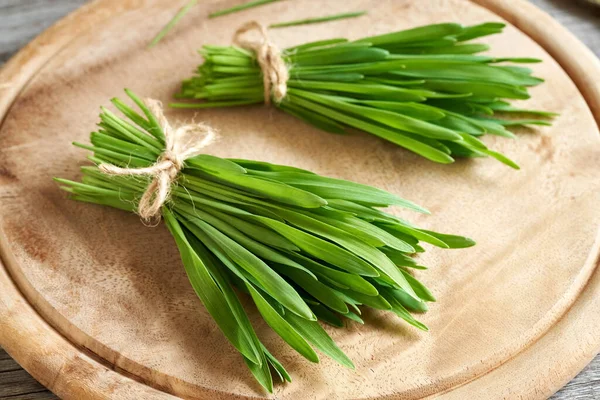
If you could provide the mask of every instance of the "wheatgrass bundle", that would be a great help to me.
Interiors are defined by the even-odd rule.
[[[199,52],[205,58],[193,77],[184,81],[178,99],[194,100],[170,105],[179,108],[213,108],[268,103],[325,131],[342,134],[350,127],[370,133],[439,163],[453,163],[456,157],[479,157],[490,156],[514,168],[519,166],[507,157],[487,147],[480,139],[485,134],[514,138],[508,128],[529,125],[550,125],[547,120],[553,113],[514,107],[509,101],[529,99],[528,88],[544,81],[532,75],[532,70],[518,64],[540,62],[531,58],[501,58],[478,54],[489,49],[489,45],[471,42],[478,38],[502,32],[505,24],[493,22],[472,26],[449,23],[436,24],[350,41],[342,37],[303,44],[280,51],[270,42],[265,29],[254,21],[237,31],[233,46],[204,45]],[[259,40],[249,40],[243,36],[248,30],[256,30],[260,35]]]
[[[475,244],[468,238],[424,230],[379,208],[397,205],[418,212],[428,212],[419,206],[390,193],[370,186],[322,176],[303,169],[258,161],[221,158],[202,153],[214,134],[209,127],[202,125],[171,127],[156,101],[144,101],[126,91],[142,112],[137,112],[118,99],[111,101],[126,117],[120,117],[103,107],[97,131],[90,133],[91,145],[75,144],[94,153],[89,158],[94,165],[82,167],[82,182],[56,179],[73,199],[139,213],[147,224],[156,224],[162,218],[173,236],[192,287],[227,339],[239,352],[255,378],[270,392],[273,386],[272,372],[281,381],[291,381],[290,375],[257,335],[243,305],[245,299],[251,300],[269,326],[296,351],[312,362],[319,362],[316,350],[352,369],[353,363],[332,340],[320,322],[340,327],[351,320],[362,324],[361,309],[368,307],[391,312],[418,329],[428,329],[412,315],[427,310],[427,303],[436,300],[429,290],[413,276],[412,270],[424,269],[413,256],[424,251],[423,242],[442,248],[464,248]]]

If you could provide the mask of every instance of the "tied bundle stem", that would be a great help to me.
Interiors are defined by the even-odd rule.
[[[322,176],[299,168],[243,159],[226,159],[202,153],[215,136],[210,128],[197,124],[174,128],[169,125],[158,102],[143,101],[127,90],[129,96],[142,112],[136,111],[117,98],[112,101],[124,118],[103,107],[98,130],[91,133],[91,145],[74,143],[79,147],[92,151],[93,166],[83,166],[81,182],[56,178],[62,188],[75,200],[108,206],[153,218],[160,215],[173,237],[193,289],[231,345],[238,351],[254,377],[270,393],[273,389],[273,376],[285,381],[292,380],[285,368],[269,350],[270,344],[262,342],[245,310],[248,303],[253,304],[269,327],[302,356],[313,362],[320,362],[316,349],[349,369],[355,365],[330,337],[319,321],[339,328],[350,322],[362,324],[361,311],[368,307],[392,312],[416,329],[428,330],[414,315],[428,310],[427,302],[435,301],[434,296],[413,272],[425,269],[414,256],[424,251],[424,242],[444,249],[474,246],[472,239],[422,229],[379,208],[399,206],[426,214],[425,209],[394,194],[366,185]]]

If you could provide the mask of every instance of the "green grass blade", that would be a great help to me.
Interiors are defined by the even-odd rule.
[[[321,259],[346,271],[366,276],[378,276],[379,274],[375,268],[363,260],[352,253],[334,244],[298,229],[292,227],[278,221],[262,217],[256,217],[256,219],[286,237],[303,251],[313,256]]]
[[[190,9],[198,3],[198,0],[189,0],[174,16],[167,24],[167,25],[163,27],[153,39],[148,46],[150,48],[154,46],[163,39],[182,18],[188,13]]]
[[[316,322],[303,320],[292,314],[286,314],[284,317],[290,324],[293,327],[308,341],[314,345],[318,349],[342,365],[348,368],[354,369],[355,367],[352,362],[335,343],[322,327]]]
[[[293,348],[310,361],[317,363],[319,362],[318,356],[307,342],[271,305],[254,287],[252,284],[247,283],[246,285],[259,311],[269,326],[285,341]]]
[[[192,249],[174,215],[165,208],[163,215],[168,228],[173,235],[181,253],[183,263],[193,288],[200,299],[225,335],[234,346],[247,358],[255,363],[260,363],[251,344],[244,336],[240,336],[236,334],[239,328],[238,324],[233,315],[222,293],[210,275],[203,262]]]
[[[311,311],[305,303],[291,286],[265,263],[240,244],[236,242],[211,225],[201,220],[194,220],[194,225],[203,230],[231,259],[234,262],[246,271],[266,290],[268,294],[274,298],[291,311],[298,314],[303,318],[310,320],[315,318]]]
[[[269,28],[279,28],[293,26],[326,22],[343,19],[354,18],[359,17],[366,14],[366,11],[361,11],[357,12],[350,12],[320,17],[302,19],[291,21],[276,23],[269,25]]]
[[[242,4],[225,9],[213,12],[214,13],[209,14],[209,18],[213,18],[233,13],[260,6],[275,2],[280,0],[253,0]]]

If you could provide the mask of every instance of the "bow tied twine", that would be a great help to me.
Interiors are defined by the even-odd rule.
[[[172,186],[175,182],[179,173],[184,166],[185,160],[200,154],[205,147],[214,142],[217,134],[210,126],[201,123],[185,125],[175,128],[171,127],[164,114],[162,105],[158,100],[146,99],[145,103],[156,118],[163,131],[165,139],[165,149],[155,164],[148,167],[138,168],[123,168],[105,163],[99,165],[100,171],[108,175],[125,176],[149,176],[153,178],[140,200],[138,206],[138,213],[144,222],[148,223],[160,216],[160,210],[169,197]]]

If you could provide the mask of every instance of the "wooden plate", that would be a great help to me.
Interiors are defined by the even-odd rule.
[[[350,324],[347,329],[331,330],[333,337],[357,364],[356,371],[343,369],[327,359],[314,366],[295,354],[251,312],[259,334],[292,373],[293,384],[276,386],[276,398],[419,398],[433,395],[448,399],[477,398],[546,398],[574,376],[600,350],[600,275],[594,272],[598,264],[600,213],[600,138],[596,121],[600,120],[599,62],[573,36],[529,3],[512,0],[345,0],[344,10],[369,9],[368,17],[273,31],[273,37],[283,46],[329,37],[356,37],[441,21],[455,21],[467,24],[504,20],[512,23],[503,34],[488,39],[497,55],[538,57],[545,61],[532,67],[548,82],[534,89],[528,106],[562,113],[551,128],[520,132],[518,141],[490,137],[485,140],[520,163],[522,171],[514,171],[490,159],[458,162],[449,166],[436,165],[370,135],[358,133],[342,137],[318,131],[286,115],[261,106],[201,112],[196,116],[220,129],[222,140],[208,150],[213,154],[291,164],[324,174],[374,184],[422,204],[433,211],[433,216],[408,216],[422,226],[471,236],[479,242],[475,248],[453,251],[433,249],[422,260],[433,268],[418,274],[440,299],[422,319],[432,331],[420,333],[388,314],[368,313],[366,326]],[[0,344],[43,384],[65,399],[249,398],[266,396],[197,300],[182,269],[176,248],[165,228],[145,228],[135,215],[67,200],[51,180],[54,175],[75,179],[86,154],[70,146],[72,140],[86,141],[97,120],[98,108],[126,88],[168,102],[182,78],[188,77],[201,59],[193,51],[205,43],[228,44],[236,27],[250,18],[268,23],[339,11],[341,2],[282,2],[208,21],[206,14],[235,1],[202,2],[162,44],[149,51],[144,46],[173,13],[172,2],[98,0],[80,9],[38,37],[0,70],[0,116],[0,246],[3,266],[0,270]],[[192,113],[169,111],[169,118],[190,119]]]

